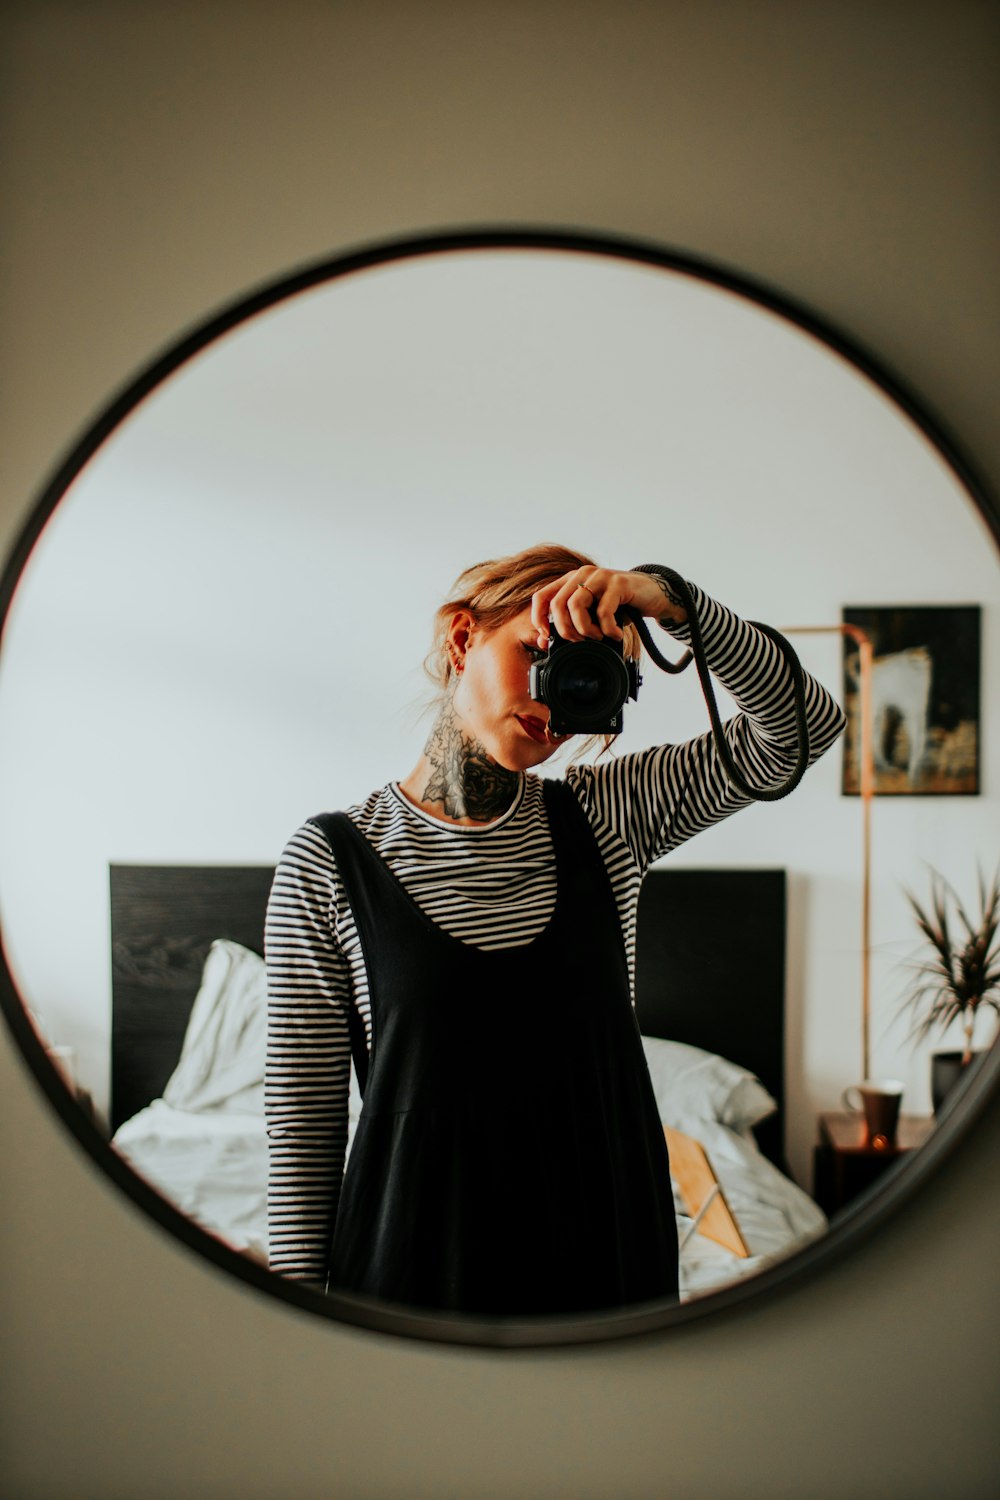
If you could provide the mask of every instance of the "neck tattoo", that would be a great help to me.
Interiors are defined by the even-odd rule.
[[[480,822],[490,821],[502,815],[511,805],[519,784],[518,773],[507,770],[491,759],[482,743],[469,737],[461,730],[450,699],[443,707],[424,750],[431,767],[429,778],[422,794],[423,802],[439,805],[446,816],[456,819],[466,817]]]

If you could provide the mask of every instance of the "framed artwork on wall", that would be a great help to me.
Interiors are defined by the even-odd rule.
[[[843,606],[843,623],[861,627],[872,641],[874,657],[872,680],[873,745],[876,795],[978,795],[980,790],[980,668],[981,610],[979,605],[850,606]],[[856,642],[845,636],[843,663],[843,703],[848,719],[842,762],[842,794],[857,795],[859,791],[859,654]]]

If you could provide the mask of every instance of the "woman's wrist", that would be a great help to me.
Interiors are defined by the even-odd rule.
[[[632,571],[633,575],[643,579],[643,614],[655,619],[666,628],[687,623],[688,616],[684,602],[676,586],[665,570],[661,571],[655,564],[640,565]]]

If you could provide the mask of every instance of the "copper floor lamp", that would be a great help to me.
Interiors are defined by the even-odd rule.
[[[837,625],[802,626],[783,628],[784,634],[838,634],[853,639],[859,650],[859,696],[860,718],[859,751],[859,787],[862,811],[862,1078],[870,1078],[870,947],[871,849],[871,806],[875,790],[873,738],[872,672],[874,655],[872,641],[863,629],[853,624],[842,623]]]

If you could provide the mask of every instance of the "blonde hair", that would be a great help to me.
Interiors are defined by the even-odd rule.
[[[478,563],[464,570],[455,581],[446,600],[435,613],[432,647],[424,662],[424,670],[442,695],[447,689],[454,673],[447,647],[447,637],[454,613],[466,609],[486,632],[498,629],[529,607],[534,593],[540,588],[567,573],[582,567],[597,567],[596,563],[586,555],[558,544],[541,543],[515,554]],[[626,622],[623,628],[625,655],[638,658],[641,651],[638,633],[632,623]],[[608,750],[616,736],[592,736],[578,748],[579,753],[601,740]]]

